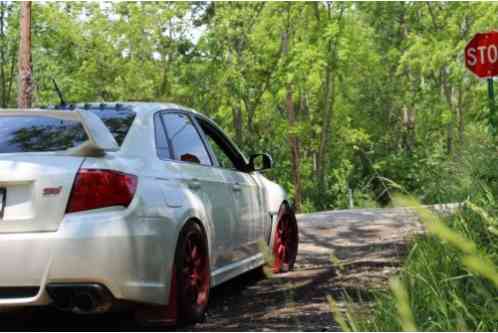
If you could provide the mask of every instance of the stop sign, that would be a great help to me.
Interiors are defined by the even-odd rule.
[[[465,49],[465,61],[466,67],[479,77],[482,78],[489,78],[498,75],[498,32],[481,33],[477,33],[467,45]]]

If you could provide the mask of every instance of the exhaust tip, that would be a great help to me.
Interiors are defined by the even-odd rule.
[[[95,296],[90,293],[86,292],[75,294],[74,301],[75,312],[90,313],[94,312],[97,306],[97,300],[96,302]]]
[[[73,296],[71,291],[69,290],[62,290],[57,296],[54,300],[56,307],[65,310],[70,310],[73,306]]]
[[[73,290],[70,288],[61,288],[54,286],[49,285],[46,289],[50,297],[53,301],[54,306],[59,310],[68,311],[73,308]]]
[[[47,291],[52,300],[55,307],[64,311],[70,311],[81,314],[85,314],[100,313],[108,311],[111,307],[113,303],[113,296],[104,286],[97,284],[49,284],[47,287]]]

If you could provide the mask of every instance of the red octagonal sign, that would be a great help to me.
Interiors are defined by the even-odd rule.
[[[498,32],[491,32],[487,33],[477,33],[474,37],[468,44],[465,49],[465,61],[466,67],[479,77],[482,78],[489,78],[498,75]]]

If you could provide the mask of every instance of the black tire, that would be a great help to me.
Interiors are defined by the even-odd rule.
[[[175,264],[177,287],[177,304],[178,324],[183,325],[194,324],[203,320],[207,309],[209,297],[210,283],[210,277],[209,258],[207,242],[205,235],[201,227],[196,222],[189,222],[182,230],[179,237],[175,254]]]

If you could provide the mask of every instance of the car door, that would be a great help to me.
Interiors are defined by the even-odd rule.
[[[253,176],[247,171],[247,164],[243,157],[235,147],[217,127],[212,122],[200,117],[196,117],[205,137],[212,154],[216,160],[217,167],[222,171],[226,180],[230,185],[234,202],[236,223],[232,241],[232,247],[237,260],[241,260],[260,253],[260,246],[259,241],[264,239],[264,222],[265,216],[260,187]]]
[[[204,142],[197,128],[188,114],[180,112],[165,111],[161,113],[160,119],[165,130],[171,153],[173,158],[171,162],[180,164],[181,174],[181,181],[195,194],[201,198],[203,206],[214,229],[213,236],[214,261],[211,268],[215,269],[232,263],[234,259],[231,254],[230,234],[235,220],[233,198],[231,193],[232,189],[226,183],[225,179],[220,171],[213,167],[213,162],[207,150]]]

